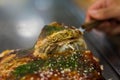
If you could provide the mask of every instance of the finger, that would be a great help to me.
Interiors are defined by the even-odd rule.
[[[89,12],[88,14],[87,12],[85,21],[86,23],[91,21],[92,19],[90,15],[89,16]]]
[[[106,6],[106,2],[107,4],[106,0],[96,0],[96,2],[88,9],[91,10],[96,10],[101,8],[105,8]]]
[[[97,10],[101,8],[105,7],[105,1],[107,0],[97,0],[88,10],[86,16],[85,22],[89,22],[94,19],[92,18],[90,13],[92,9],[93,10]]]
[[[92,12],[92,10],[88,13],[90,14],[92,18],[100,20],[110,19],[111,18],[115,18],[119,15],[119,11],[120,9],[114,9],[114,7],[110,7],[106,8],[98,10],[93,10]]]

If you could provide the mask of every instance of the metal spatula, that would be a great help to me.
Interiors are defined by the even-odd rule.
[[[86,31],[90,31],[93,27],[94,28],[98,26],[103,22],[105,21],[103,20],[101,20],[97,21],[99,20],[96,20],[92,21],[88,23],[85,23],[80,27]]]
[[[104,21],[106,21],[106,20],[95,20],[88,23],[85,23],[81,26],[81,28],[80,28],[82,30],[83,33],[84,31],[90,31],[92,29],[100,25],[100,24],[102,24]],[[120,41],[120,34],[117,35],[111,35],[111,36],[108,36],[110,40],[111,40],[113,43],[117,44],[117,46],[120,46],[119,40]],[[117,23],[120,24],[120,21],[117,21],[113,19],[109,19],[109,20],[107,20],[107,21],[110,21],[110,22],[113,21],[113,20],[116,21]],[[82,29],[81,28],[82,28]]]

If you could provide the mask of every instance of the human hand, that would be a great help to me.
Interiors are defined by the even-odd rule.
[[[101,25],[96,28],[97,30],[102,31],[109,35],[115,35],[120,34],[120,0],[96,0],[96,1],[88,10],[86,18],[86,22],[89,22],[93,20],[107,20],[101,24]]]

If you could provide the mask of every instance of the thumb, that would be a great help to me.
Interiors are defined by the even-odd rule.
[[[106,8],[97,10],[92,10],[89,12],[92,18],[96,19],[101,20],[107,19],[114,18],[119,15],[119,11],[118,13],[119,10],[116,10],[113,6],[112,8],[110,7]]]

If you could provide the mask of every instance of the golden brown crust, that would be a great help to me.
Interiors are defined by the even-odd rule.
[[[35,49],[23,50],[8,50],[3,52],[0,56],[0,65],[3,65],[1,66],[0,67],[0,80],[104,80],[102,77],[99,62],[87,48],[86,44],[83,38],[81,33],[78,29],[74,28],[64,27],[65,26],[57,23],[52,23],[44,28],[34,48]]]

